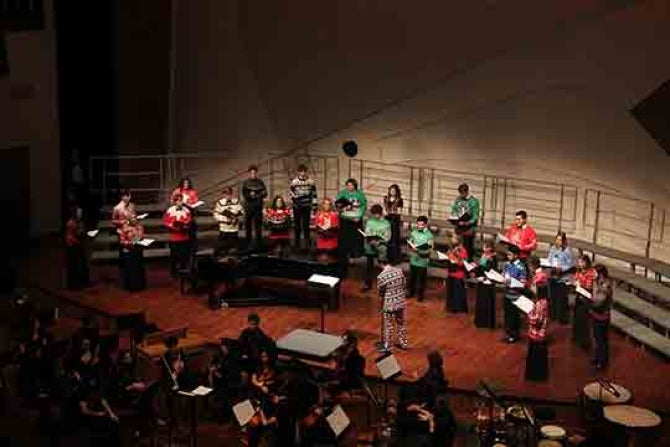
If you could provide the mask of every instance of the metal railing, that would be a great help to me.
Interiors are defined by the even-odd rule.
[[[647,201],[599,190],[560,183],[403,164],[302,153],[269,158],[258,162],[259,176],[265,180],[270,196],[287,194],[289,181],[295,174],[297,165],[303,163],[307,165],[313,178],[317,181],[319,196],[334,197],[348,178],[355,178],[368,197],[369,205],[380,202],[391,184],[399,184],[404,198],[406,213],[413,216],[424,214],[433,219],[446,219],[459,184],[465,182],[469,184],[471,192],[481,203],[480,225],[502,229],[511,223],[517,210],[526,210],[533,225],[540,234],[554,234],[560,229],[572,237],[640,256],[670,262],[670,220],[665,209]],[[234,159],[221,154],[172,154],[159,156],[92,157],[89,166],[90,191],[100,195],[105,204],[113,202],[121,185],[132,190],[137,203],[167,204],[169,192],[175,187],[179,178],[187,176],[193,179],[205,201],[211,203],[218,197],[223,186],[240,186],[246,177],[249,159]]]

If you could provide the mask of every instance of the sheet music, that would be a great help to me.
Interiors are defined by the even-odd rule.
[[[466,261],[464,261],[464,265],[467,272],[469,272],[475,269],[476,268],[476,264],[475,263],[471,263]]]
[[[337,405],[333,410],[326,418],[329,425],[336,437],[338,437],[350,424],[350,420],[340,405]]]
[[[580,286],[576,286],[576,287],[575,291],[579,294],[587,298],[587,299],[591,299],[592,298],[592,294],[585,289]]]
[[[191,397],[195,396],[195,394],[189,391],[179,390],[178,393],[179,395],[188,396],[186,397]]]
[[[438,261],[439,260],[447,260],[448,258],[448,256],[444,253],[440,251],[436,251]]]
[[[94,229],[96,230],[91,230],[86,233],[89,237],[93,238],[94,237],[99,233],[99,229]]]
[[[515,278],[510,278],[510,287],[516,289],[522,289],[525,287],[524,284]]]
[[[548,258],[540,258],[540,266],[546,268],[550,268],[554,267]]]
[[[336,277],[318,274],[312,274],[307,281],[312,283],[316,283],[326,285],[330,287],[334,287],[340,280],[340,279]]]
[[[144,213],[139,215],[136,217],[139,221],[140,220],[147,218],[149,214],[148,213]]]
[[[522,295],[517,299],[513,301],[513,304],[522,311],[527,314],[529,314],[533,308],[535,306],[534,305],[533,301],[528,298],[527,297]]]
[[[383,380],[385,380],[401,372],[401,369],[396,359],[393,355],[389,355],[376,363],[377,368]]]
[[[415,250],[417,249],[416,245],[410,241],[408,239],[407,244]],[[439,255],[438,253],[438,257],[439,259]]]
[[[148,238],[144,238],[139,241],[138,240],[138,244],[144,246],[144,247],[148,247],[150,245],[154,242],[155,242],[155,239]]]
[[[501,283],[506,283],[505,279],[501,274],[494,270],[490,270],[485,273],[485,274],[487,278],[494,282]]]
[[[232,407],[233,412],[240,426],[245,426],[252,419],[256,412],[250,400],[248,399],[239,403],[238,403]]]
[[[367,234],[363,231],[361,229],[357,229],[358,232],[364,236],[362,237],[367,237]]]
[[[205,202],[201,200],[200,200],[194,204],[189,207],[192,208],[194,208],[193,209],[201,206],[204,205]]]
[[[205,396],[209,394],[214,389],[203,386],[199,386],[190,392],[196,396]]]
[[[505,236],[499,233],[497,235],[498,242],[506,243],[512,245],[517,245]]]

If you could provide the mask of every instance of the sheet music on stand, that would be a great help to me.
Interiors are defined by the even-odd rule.
[[[232,407],[233,412],[240,426],[242,427],[248,424],[251,419],[252,419],[256,412],[250,400],[248,399],[238,403]]]
[[[94,238],[99,233],[99,229],[94,229],[96,230],[91,230],[86,233],[88,237]]]
[[[142,214],[141,214],[137,216],[136,217],[137,220],[142,220],[148,217],[149,214],[148,213],[144,213]]]
[[[518,298],[512,302],[516,307],[525,313],[528,314],[533,310],[534,304],[532,300],[531,300],[527,297],[522,295]]]
[[[144,246],[144,247],[148,247],[150,245],[154,242],[155,242],[155,239],[148,238],[144,238],[139,241],[138,240],[138,244]]]
[[[384,356],[380,357],[376,360],[376,365],[382,379],[385,380],[389,380],[395,378],[402,374],[402,371],[399,364],[396,358],[391,354],[389,354]]]
[[[590,299],[592,298],[592,294],[588,291],[580,286],[576,286],[575,291],[579,294],[588,299]]]
[[[350,425],[350,420],[340,405],[336,405],[330,414],[326,416],[326,420],[329,426],[333,432],[336,438],[340,436]]]

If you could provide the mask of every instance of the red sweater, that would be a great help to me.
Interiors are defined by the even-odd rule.
[[[534,304],[533,308],[528,315],[528,337],[531,341],[540,342],[546,340],[548,309],[548,301],[544,298],[539,298]]]
[[[447,253],[449,259],[448,276],[453,278],[462,279],[465,277],[465,273],[466,271],[465,267],[464,262],[467,258],[467,252],[465,248],[461,246],[452,249]]]
[[[71,217],[66,224],[66,228],[65,241],[67,246],[71,247],[79,245],[81,242],[80,238],[82,233],[81,225],[79,221]]]
[[[319,211],[316,215],[315,221],[317,228],[317,249],[324,250],[335,250],[338,246],[338,239],[337,228],[339,228],[339,214],[335,211]],[[329,230],[324,231],[321,227],[329,228]]]
[[[131,247],[135,241],[143,238],[144,234],[143,227],[140,225],[125,225],[118,230],[120,244],[125,247]]]
[[[177,208],[177,206],[172,206],[166,210],[163,218],[163,222],[170,232],[170,242],[183,242],[189,240],[188,225],[191,223],[192,219],[190,211],[185,207]]]
[[[280,209],[268,208],[265,212],[265,218],[269,226],[269,230],[268,239],[273,240],[284,240],[290,238],[290,221],[292,214],[292,210],[289,208]]]
[[[575,281],[579,283],[580,286],[590,292],[593,290],[594,284],[597,274],[596,270],[592,267],[582,270],[578,270],[575,274]]]
[[[175,189],[172,193],[171,198],[175,194],[181,194],[183,199],[183,204],[188,205],[186,206],[191,206],[198,202],[199,198],[197,190],[192,188],[186,189],[180,187]]]
[[[537,247],[537,238],[535,230],[531,226],[527,225],[519,227],[515,224],[511,225],[504,235],[521,250],[519,256],[522,259],[526,259]]]

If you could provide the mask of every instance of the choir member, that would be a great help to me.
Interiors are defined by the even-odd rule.
[[[244,209],[240,203],[238,198],[233,196],[233,188],[229,187],[225,187],[222,192],[222,197],[216,202],[213,215],[219,226],[219,239],[217,251],[219,256],[224,256],[236,251],[239,245],[239,220],[244,213]]]
[[[478,199],[469,194],[469,188],[468,184],[464,183],[458,186],[459,195],[454,201],[451,207],[451,215],[459,219],[455,223],[456,227],[455,231],[462,237],[463,244],[468,255],[468,260],[473,259],[474,255],[476,231],[478,223],[480,210],[480,205]],[[467,219],[460,217],[468,217]]]
[[[273,200],[269,208],[264,211],[264,217],[268,227],[268,238],[272,249],[278,256],[283,257],[286,253],[290,239],[290,227],[292,215],[292,211],[287,205],[282,197],[278,195]]]
[[[66,252],[66,285],[68,289],[74,290],[83,288],[89,284],[89,268],[84,245],[86,236],[83,225],[76,208],[72,208],[66,226],[65,242]]]
[[[475,326],[479,328],[488,328],[492,329],[496,327],[495,300],[496,292],[496,288],[494,284],[483,275],[477,283],[475,313]],[[496,270],[496,255],[494,243],[488,239],[483,246],[483,251],[476,270],[482,274],[490,270]]]
[[[192,252],[190,242],[189,230],[192,220],[191,213],[183,204],[183,196],[175,193],[172,197],[172,206],[164,212],[163,222],[170,233],[169,239],[170,251],[170,273],[173,278],[177,278],[179,271],[190,269]]]
[[[464,280],[465,274],[465,268],[464,263],[467,259],[468,255],[462,244],[461,237],[454,232],[451,236],[451,246],[447,254],[448,260],[447,296],[445,302],[445,310],[451,313],[468,313],[468,308],[467,298]]]
[[[383,209],[381,205],[376,204],[371,207],[371,217],[366,220],[365,225],[365,244],[364,249],[367,260],[366,265],[366,272],[364,282],[363,290],[366,291],[370,289],[374,275],[375,260],[381,258],[386,258],[387,254],[387,245],[391,237],[391,230],[389,221],[382,217]]]
[[[515,279],[523,284],[526,284],[527,274],[526,267],[519,257],[519,248],[516,246],[510,246],[507,255],[508,261],[503,270],[503,275],[506,279],[507,285],[504,302],[504,315],[506,338],[507,343],[514,343],[519,339],[520,319],[519,311],[513,303],[520,297],[520,289],[511,286],[511,278]]]
[[[111,220],[113,225],[118,229],[127,221],[132,218],[136,217],[137,214],[134,205],[131,201],[131,194],[129,190],[123,190],[121,193],[121,198],[119,203],[113,208]]]
[[[245,233],[248,248],[252,246],[252,234],[255,234],[255,246],[260,247],[262,243],[263,203],[268,194],[265,183],[258,176],[258,167],[252,164],[248,169],[248,178],[242,183],[242,194],[244,202],[245,224]]]
[[[556,236],[554,244],[550,249],[547,260],[551,268],[551,275],[549,279],[549,289],[548,287],[550,306],[550,320],[557,321],[562,324],[567,324],[569,321],[568,283],[572,281],[571,274],[574,267],[574,262],[572,254],[567,242],[567,238],[565,232],[559,232]]]
[[[391,226],[391,239],[388,248],[388,258],[397,261],[399,261],[401,252],[400,248],[401,224],[401,215],[403,207],[403,201],[400,188],[397,184],[392,184],[388,189],[387,194],[383,200],[383,204],[386,217]]]
[[[364,243],[363,238],[359,231],[362,227],[362,221],[366,211],[367,205],[367,198],[364,192],[358,189],[358,182],[354,179],[348,179],[345,184],[345,188],[338,193],[335,204],[340,213],[340,229],[338,237],[338,244],[339,260],[344,266],[348,265],[349,258],[356,258],[361,257]]]
[[[527,223],[527,213],[522,210],[516,212],[514,222],[508,229],[505,234],[505,237],[518,247],[519,251],[518,258],[525,262],[528,257],[537,247],[537,238],[535,230]]]
[[[588,313],[590,305],[586,298],[577,292],[575,302],[573,309],[573,342],[579,346],[587,350],[591,347],[591,342]],[[575,285],[580,287],[592,294],[595,280],[597,275],[596,270],[592,267],[590,258],[587,254],[583,254],[578,257],[577,264],[577,271],[575,275]]]
[[[394,325],[397,339],[396,347],[403,350],[408,348],[406,321],[406,285],[405,276],[402,270],[393,259],[386,259],[382,257],[379,262],[384,266],[377,278],[377,287],[379,296],[382,301],[382,338],[380,351],[385,352],[391,352],[394,335]]]
[[[548,377],[548,348],[546,339],[547,331],[548,309],[548,302],[546,298],[546,282],[533,282],[538,291],[536,293],[531,290],[524,291],[525,295],[534,299],[533,307],[528,315],[528,328],[527,332],[528,340],[528,347],[526,359],[525,376],[526,380],[533,381],[545,381]],[[541,276],[538,280],[539,281],[544,281]]]
[[[143,246],[139,244],[144,235],[143,227],[141,226],[136,218],[131,218],[124,223],[117,231],[119,235],[119,239],[122,249],[123,260],[120,264],[123,288],[132,292],[144,290],[146,282],[146,276],[143,257]]]
[[[291,181],[289,190],[293,208],[295,245],[299,250],[301,234],[304,238],[305,242],[305,248],[309,249],[311,245],[310,236],[310,232],[311,216],[316,210],[318,202],[316,185],[314,180],[308,176],[307,168],[304,164],[300,164],[297,169],[297,177]]]
[[[320,210],[316,213],[315,222],[317,233],[317,250],[321,253],[327,255],[333,255],[338,246],[338,230],[340,225],[338,213],[333,208],[331,199],[325,198],[322,202]]]
[[[594,282],[590,312],[590,315],[593,328],[593,337],[595,344],[595,365],[596,369],[602,369],[607,366],[609,359],[609,342],[608,335],[610,319],[610,309],[612,305],[613,295],[613,290],[612,283],[607,269],[604,265],[598,264],[594,267],[597,274]]]
[[[191,212],[191,222],[188,228],[188,232],[190,247],[191,252],[192,250],[192,255],[195,255],[197,248],[197,222],[196,218],[197,214],[196,209],[196,205],[200,201],[198,193],[193,184],[190,178],[182,178],[179,182],[177,188],[174,189],[171,195],[180,194],[182,195],[182,204]]]
[[[410,272],[408,296],[411,297],[416,296],[419,302],[423,301],[427,279],[427,270],[430,263],[430,257],[434,244],[434,238],[432,233],[428,228],[428,217],[421,215],[416,220],[416,227],[411,230],[407,240],[410,253]]]

